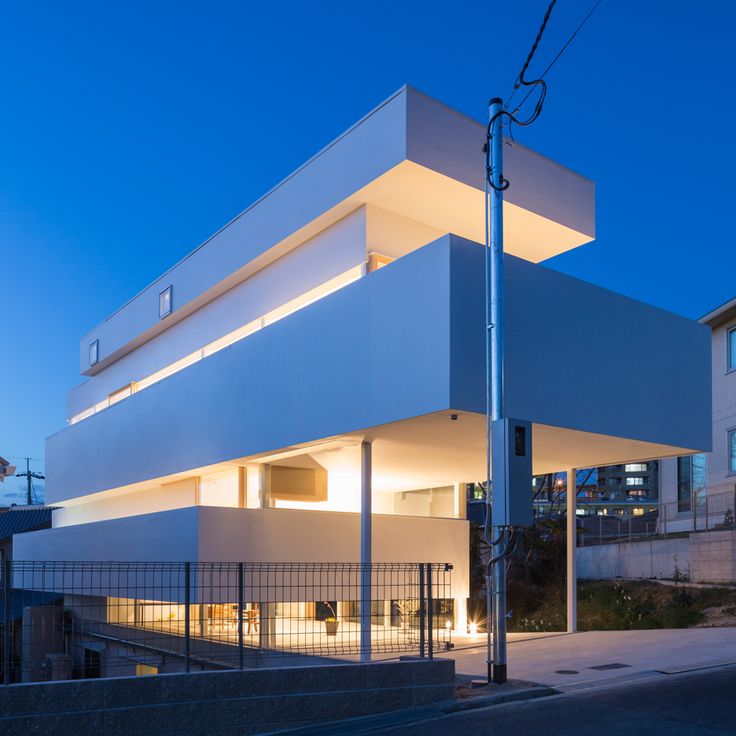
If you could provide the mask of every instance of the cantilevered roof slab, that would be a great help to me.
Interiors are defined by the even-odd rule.
[[[360,207],[376,206],[436,229],[435,236],[450,232],[480,242],[484,240],[483,161],[484,125],[407,86],[398,91],[83,337],[80,343],[80,372],[91,376]],[[520,145],[508,142],[505,154],[505,175],[512,183],[505,196],[505,245],[507,252],[535,263],[594,239],[594,182]],[[176,309],[164,320],[158,320],[158,293],[172,285]],[[90,367],[87,353],[91,341],[99,340],[99,360]]]

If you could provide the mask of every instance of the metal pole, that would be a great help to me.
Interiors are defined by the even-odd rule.
[[[360,639],[361,661],[367,662],[371,660],[371,577],[372,555],[372,442],[363,440],[361,444],[361,580],[360,603]]]
[[[244,602],[244,593],[243,589],[244,585],[244,571],[243,564],[241,561],[238,565],[238,636],[239,658],[239,669],[242,670],[244,666],[243,655],[244,657],[243,626]]]
[[[487,452],[490,456],[491,422],[503,418],[504,412],[504,332],[503,309],[504,296],[503,247],[503,197],[501,189],[503,182],[503,145],[501,120],[502,102],[501,98],[494,98],[489,101],[490,149],[490,185],[488,189],[488,269],[486,284],[490,292],[487,296],[490,303],[490,320],[486,327],[490,337],[490,361],[486,355],[488,395],[490,399],[487,414]],[[506,567],[504,554],[507,540],[506,528],[493,526],[492,537],[496,543],[493,556],[499,559],[492,569],[493,622],[493,651],[492,678],[494,683],[505,683],[507,679],[506,622]],[[487,494],[494,485],[488,482]]]
[[[664,535],[668,534],[667,533],[667,504],[660,501],[660,506],[663,510],[664,530]]]
[[[428,632],[428,636],[427,640],[428,644],[428,657],[431,661],[433,657],[434,642],[433,637],[433,622],[432,577],[432,564],[427,562],[427,610]]]
[[[705,531],[707,532],[709,528],[708,526],[709,522],[709,509],[708,496],[706,495],[704,500],[705,502]]]
[[[10,668],[11,656],[10,645],[11,641],[10,630],[11,606],[10,605],[11,583],[11,560],[5,560],[2,571],[3,581],[3,595],[4,611],[3,634],[3,681],[4,685],[10,685]]]
[[[419,566],[419,615],[420,619],[419,624],[420,631],[419,638],[420,657],[425,657],[425,624],[426,610],[425,587],[425,573],[424,564],[420,563]]]
[[[576,560],[577,538],[577,517],[576,510],[577,488],[577,479],[575,469],[568,469],[567,474],[566,498],[567,554],[566,566],[567,629],[567,633],[575,633],[577,626],[577,581]]]
[[[691,490],[692,527],[692,532],[697,532],[697,500],[695,494]]]
[[[190,571],[191,567],[191,562],[186,562],[185,565],[185,670],[188,674],[190,670],[190,617],[191,589]]]

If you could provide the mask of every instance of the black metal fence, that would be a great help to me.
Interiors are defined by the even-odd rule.
[[[3,684],[197,670],[242,668],[313,662],[314,658],[352,658],[369,653],[361,643],[362,564],[353,563],[242,563],[42,562],[3,562],[0,596],[0,636]],[[451,588],[451,565],[438,563],[377,563],[370,566],[370,654],[413,652],[430,658],[437,649],[450,649],[454,615]]]

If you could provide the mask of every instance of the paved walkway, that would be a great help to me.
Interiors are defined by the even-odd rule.
[[[698,668],[736,663],[736,628],[694,629],[593,632],[562,634],[510,635],[508,647],[508,674],[510,679],[524,680],[552,686],[558,689],[569,690],[591,685],[641,677],[646,673],[661,672],[672,674]],[[439,656],[455,658],[457,675],[483,678],[486,674],[486,654],[485,641],[477,643],[467,637],[456,641],[457,650]],[[608,667],[611,665],[629,665],[625,667]]]

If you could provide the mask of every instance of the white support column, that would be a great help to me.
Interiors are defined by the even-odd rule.
[[[576,559],[577,529],[576,508],[577,488],[576,469],[568,469],[567,474],[566,508],[567,522],[567,550],[566,568],[567,632],[574,633],[577,628],[577,582]]]
[[[360,635],[361,649],[361,661],[367,662],[371,660],[371,576],[372,554],[372,442],[364,440],[361,444],[361,583],[360,611],[361,629]]]
[[[247,477],[246,468],[243,466],[238,466],[238,508],[247,508]]]
[[[262,464],[259,468],[259,506],[263,509],[271,507],[270,484],[270,464]]]

